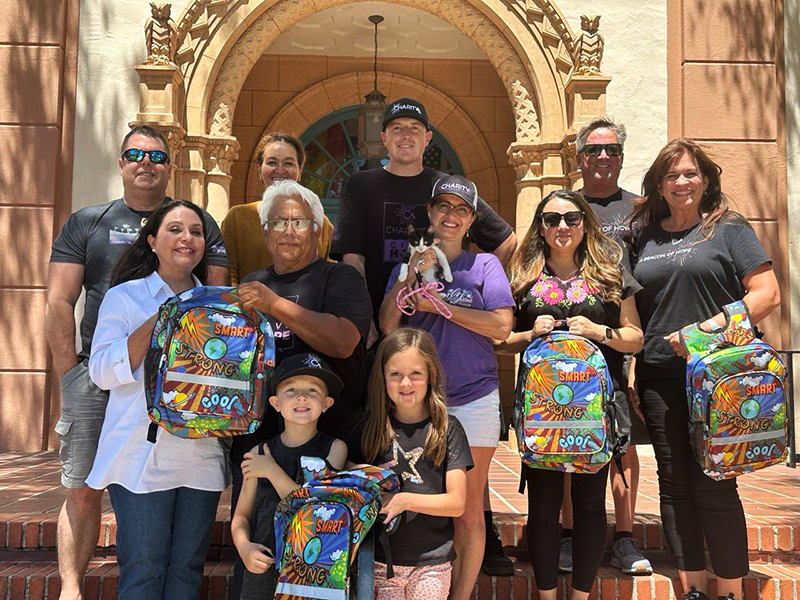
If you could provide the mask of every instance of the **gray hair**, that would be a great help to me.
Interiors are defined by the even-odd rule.
[[[309,189],[292,180],[284,180],[276,184],[272,185],[265,190],[263,194],[262,200],[259,205],[259,214],[262,230],[267,223],[270,211],[276,202],[288,198],[300,197],[311,209],[314,219],[315,231],[321,231],[324,220],[324,210],[318,195]]]
[[[589,135],[594,131],[601,128],[605,128],[614,132],[618,139],[619,143],[623,148],[627,137],[626,128],[622,123],[618,124],[608,117],[599,117],[592,120],[581,127],[577,135],[576,142],[576,147],[577,153],[581,153],[586,145]]]

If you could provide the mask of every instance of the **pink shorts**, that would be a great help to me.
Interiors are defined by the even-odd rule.
[[[374,587],[376,600],[447,600],[450,587],[452,567],[451,563],[421,566],[394,566],[394,577],[386,580],[387,572],[386,564],[375,562],[375,578]]]

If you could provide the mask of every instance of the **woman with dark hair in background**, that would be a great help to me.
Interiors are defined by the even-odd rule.
[[[726,325],[722,307],[737,300],[745,301],[754,324],[765,318],[780,303],[779,290],[770,260],[745,217],[729,210],[727,198],[721,189],[721,170],[695,142],[677,138],[663,148],[643,178],[643,197],[635,202],[631,225],[638,231],[634,275],[644,289],[637,295],[637,304],[644,328],[644,347],[631,372],[629,396],[634,407],[640,408],[646,422],[657,460],[662,522],[666,539],[677,564],[687,600],[705,600],[707,579],[704,540],[717,578],[717,593],[720,598],[742,598],[741,578],[749,572],[745,518],[735,479],[714,480],[704,474],[693,456],[688,429],[688,407],[685,384],[686,354],[679,340],[680,328],[710,318],[719,326]]]
[[[264,242],[258,208],[259,201],[238,205],[231,208],[222,223],[221,228],[228,254],[231,284],[235,286],[251,273],[265,269],[273,264],[273,260]],[[259,166],[259,177],[265,188],[286,179],[299,182],[301,178],[306,156],[302,143],[295,137],[288,134],[276,132],[268,135],[261,150],[257,153],[257,162]],[[318,256],[327,260],[332,240],[333,226],[325,216],[318,244]]]
[[[153,444],[148,439],[149,418],[147,413],[142,366],[160,305],[172,296],[205,283],[207,271],[204,253],[206,231],[201,210],[186,200],[168,200],[150,216],[133,245],[121,256],[112,278],[113,286],[107,293],[100,308],[89,364],[89,374],[97,386],[111,391],[94,465],[86,483],[89,487],[108,490],[117,520],[117,558],[120,569],[118,595],[121,600],[148,600],[198,597],[206,552],[220,494],[228,484],[225,453],[217,439],[187,439],[161,433]]]
[[[517,303],[515,329],[505,342],[496,347],[498,353],[521,354],[536,337],[548,335],[561,320],[571,333],[590,339],[597,344],[604,356],[614,384],[615,406],[624,406],[625,400],[622,385],[622,354],[641,350],[642,335],[634,298],[639,286],[621,265],[622,252],[619,246],[602,232],[598,218],[582,195],[574,191],[560,190],[551,193],[538,205],[528,232],[510,261],[511,288]],[[565,472],[522,465],[528,489],[527,536],[539,597],[545,600],[556,600],[560,545],[559,514],[563,498]],[[570,598],[574,600],[588,598],[600,564],[607,533],[605,494],[609,464],[594,473],[572,473],[570,489],[574,515],[572,588]]]

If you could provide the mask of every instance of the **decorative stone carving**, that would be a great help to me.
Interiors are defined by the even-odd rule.
[[[209,175],[223,175],[230,176],[232,163],[237,159],[240,146],[235,137],[217,137],[211,136],[208,138],[205,169]]]
[[[576,46],[576,50],[577,75],[601,75],[600,67],[603,55],[604,47],[604,37],[598,32],[600,19],[600,15],[581,15],[581,24],[583,32],[577,40]]]
[[[170,16],[172,3],[157,1],[150,2],[151,16],[147,21],[145,27],[145,33],[147,53],[146,65],[174,65],[177,48],[177,28]]]
[[[226,136],[232,131],[233,115],[230,105],[227,101],[223,100],[217,103],[217,107],[213,114],[213,118],[209,128],[211,136]]]
[[[513,97],[512,104],[515,117],[516,129],[516,138],[518,142],[531,142],[538,141],[541,132],[537,114],[532,97],[528,90],[522,82],[518,80],[514,80],[511,84]]]

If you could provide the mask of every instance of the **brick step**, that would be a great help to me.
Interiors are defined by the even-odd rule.
[[[589,600],[657,600],[680,599],[681,591],[677,571],[663,562],[657,562],[653,576],[637,577],[627,576],[605,564],[599,570],[596,583]],[[0,600],[57,600],[60,590],[60,582],[55,562],[50,561],[0,560]],[[744,581],[744,596],[746,600],[783,600],[800,596],[800,565],[755,565]],[[538,599],[530,563],[517,560],[514,577],[489,577],[481,575],[477,584],[475,597],[479,600],[533,600]],[[85,600],[116,600],[118,569],[114,560],[110,558],[92,561],[86,576]],[[205,565],[203,583],[199,597],[203,600],[227,600],[233,563],[229,561],[209,561]],[[559,597],[566,597],[563,593],[569,582],[569,577],[559,577]],[[713,575],[708,573],[710,597],[715,598]]]
[[[57,514],[39,514],[0,515],[0,555],[4,551],[53,551],[56,547],[56,526]],[[793,524],[748,525],[748,545],[750,561],[760,563],[800,562],[800,522]],[[526,515],[495,512],[495,523],[504,546],[527,548]],[[210,558],[226,560],[230,558],[233,546],[230,531],[230,511],[228,507],[221,505],[212,531]],[[660,522],[634,523],[633,533],[643,551],[661,551],[667,549]],[[101,556],[113,552],[116,542],[116,522],[112,511],[103,515],[96,555]],[[609,524],[608,549],[613,537],[613,525]]]

